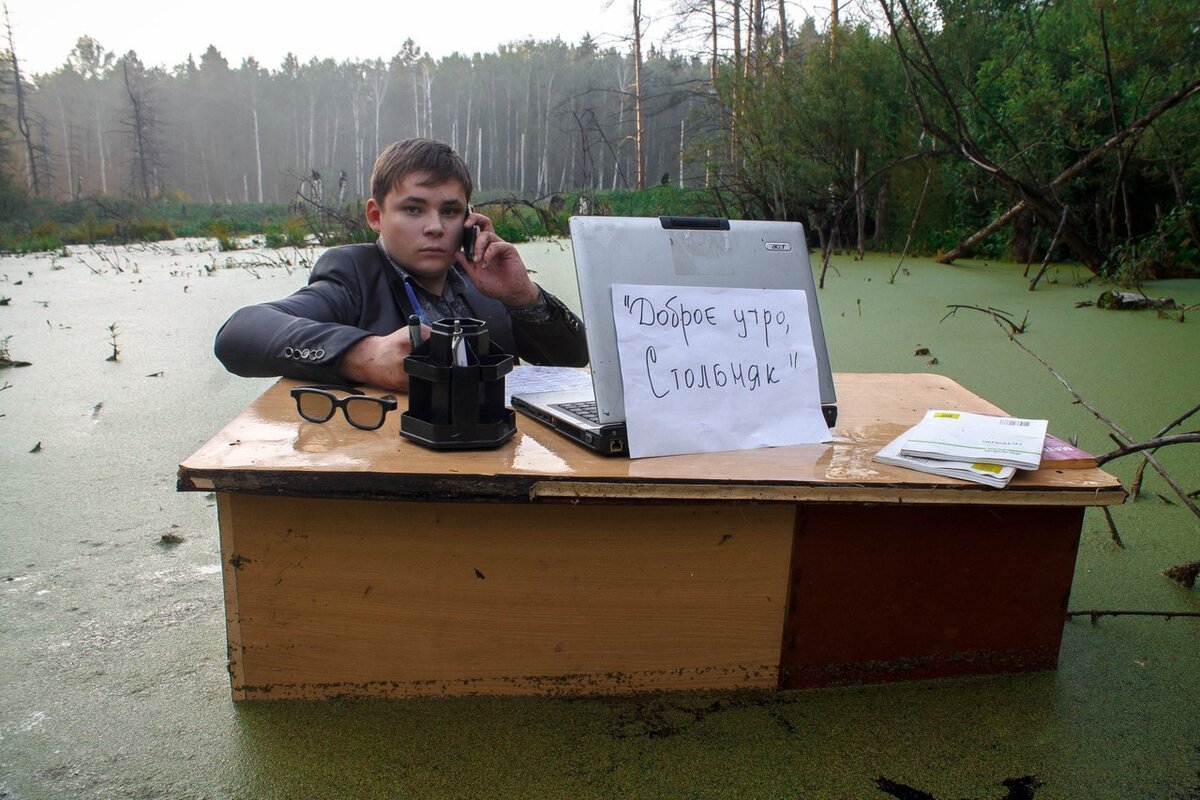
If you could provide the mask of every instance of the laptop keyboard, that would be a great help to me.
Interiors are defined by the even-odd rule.
[[[553,404],[553,407],[563,410],[599,425],[600,421],[597,407],[594,400]]]

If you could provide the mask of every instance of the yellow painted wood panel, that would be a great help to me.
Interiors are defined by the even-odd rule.
[[[681,688],[775,687],[777,679],[794,518],[792,505],[656,505],[650,506],[445,504],[279,498],[239,494],[222,497],[227,608],[237,602],[230,637],[234,697],[311,697],[343,694],[382,696],[634,691]]]

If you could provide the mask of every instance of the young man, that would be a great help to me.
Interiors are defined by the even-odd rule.
[[[230,372],[247,377],[285,376],[313,382],[367,384],[390,390],[407,391],[408,379],[402,363],[411,350],[407,317],[414,313],[422,320],[422,338],[430,334],[429,324],[445,317],[472,317],[486,321],[491,341],[504,351],[535,364],[582,366],[588,362],[583,323],[560,301],[533,283],[515,247],[497,235],[489,218],[470,209],[471,177],[464,161],[448,145],[428,139],[410,139],[392,144],[378,156],[371,177],[371,196],[364,209],[368,225],[380,235],[376,243],[331,248],[314,264],[308,284],[287,298],[240,309],[222,327],[215,340],[215,355]],[[460,248],[466,227],[479,228],[471,260]]]

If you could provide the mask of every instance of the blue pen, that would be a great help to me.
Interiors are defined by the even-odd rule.
[[[426,325],[430,325],[423,308],[416,296],[408,279],[404,279],[403,283],[406,293],[414,314],[416,315],[421,323]]]

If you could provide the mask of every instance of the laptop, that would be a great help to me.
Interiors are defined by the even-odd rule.
[[[836,398],[803,226],[799,223],[675,217],[644,218],[576,216],[569,220],[583,319],[586,326],[593,389],[515,394],[512,398],[513,408],[602,455],[628,455],[623,391],[611,290],[613,284],[779,289],[803,289],[806,293],[818,370],[820,396],[826,424],[832,428],[836,420]]]

